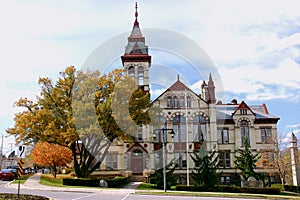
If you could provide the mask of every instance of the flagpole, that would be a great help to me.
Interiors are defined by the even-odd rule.
[[[187,172],[186,170],[187,176],[187,183],[188,187],[190,185],[189,180],[189,155],[188,153],[189,149],[188,145],[189,146],[188,128],[188,121],[187,123],[188,119],[187,104],[187,99],[186,88],[185,91],[185,109],[186,121],[185,119],[186,123],[186,160]]]

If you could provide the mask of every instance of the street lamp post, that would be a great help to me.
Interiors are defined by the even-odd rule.
[[[161,130],[160,128],[160,141],[164,144],[162,145],[163,147],[163,178],[164,188],[164,192],[166,192],[166,157],[165,146],[167,142],[167,131],[172,131],[168,134],[170,134],[172,138],[174,138],[175,132],[174,133],[173,129],[162,128]],[[157,137],[155,133],[153,135],[154,139],[155,138]]]

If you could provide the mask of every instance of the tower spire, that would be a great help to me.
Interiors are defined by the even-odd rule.
[[[135,11],[136,9],[135,14],[135,23],[138,23],[137,17],[138,19],[138,13],[137,8],[138,10],[137,1],[135,4]]]

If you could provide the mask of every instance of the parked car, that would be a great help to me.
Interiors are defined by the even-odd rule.
[[[50,174],[51,172],[49,168],[43,168],[42,170],[42,174]]]
[[[16,170],[14,169],[2,169],[0,172],[0,179],[3,180],[12,180],[16,178],[17,177]]]

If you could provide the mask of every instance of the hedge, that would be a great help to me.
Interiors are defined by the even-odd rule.
[[[68,178],[64,178],[63,181],[63,185],[78,186],[85,186],[94,187],[98,187],[99,185],[100,180],[98,179],[85,179],[77,178],[79,179]],[[109,188],[119,188],[127,184],[128,183],[128,179],[125,177],[116,177],[112,179],[108,179],[104,180],[107,182]]]
[[[64,178],[63,181],[63,185],[78,186],[84,186],[95,187],[99,186],[99,180],[95,179],[83,179],[77,178],[79,179],[68,178]]]
[[[128,182],[128,181],[127,177],[116,177],[113,179],[107,179],[106,181],[107,183],[109,188],[118,188],[123,186],[127,184]]]
[[[207,190],[206,188],[205,190],[203,186],[197,186],[189,185],[191,186],[183,185],[177,185],[176,188],[176,190],[181,191],[193,191],[197,192],[210,191],[222,192],[235,193],[243,193],[262,194],[278,194],[280,193],[280,189],[278,188],[243,188],[235,186],[218,186],[214,188]]]
[[[288,185],[284,185],[284,190],[287,191],[298,193],[300,193],[300,187],[298,186]]]

